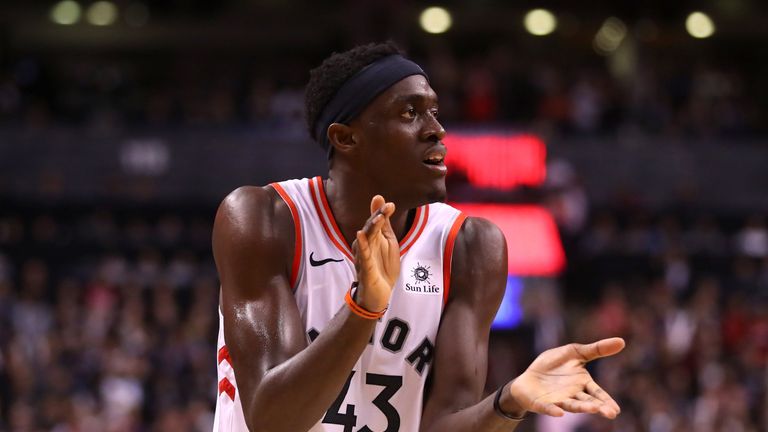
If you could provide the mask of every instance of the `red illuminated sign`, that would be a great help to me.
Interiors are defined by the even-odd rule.
[[[472,185],[482,188],[510,189],[520,185],[537,186],[542,184],[546,175],[546,147],[540,138],[532,135],[468,134],[456,133],[447,135],[444,140],[448,150],[446,161],[450,172],[455,171],[461,171],[466,175]]]
[[[550,213],[543,208],[539,206],[474,203],[452,203],[451,205],[471,216],[482,217],[494,222],[504,234],[507,241],[509,274],[525,276],[555,276],[563,270],[566,262],[557,227]]]

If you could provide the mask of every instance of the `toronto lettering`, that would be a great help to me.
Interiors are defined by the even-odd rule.
[[[378,338],[378,343],[387,351],[396,354],[403,350],[406,341],[410,335],[410,327],[407,322],[395,317],[388,320],[383,331]],[[434,345],[426,336],[420,344],[405,356],[404,360],[412,366],[419,375],[422,375],[427,366],[431,364],[434,354]],[[411,288],[425,291],[414,291],[416,292],[439,292],[439,286],[424,287],[412,286]],[[317,329],[311,328],[307,333],[310,343],[317,339],[320,333]],[[375,335],[382,326],[377,326],[369,342],[370,346],[376,342]]]

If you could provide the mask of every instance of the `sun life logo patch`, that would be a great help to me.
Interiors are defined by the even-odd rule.
[[[417,265],[412,272],[417,284],[424,282],[429,283],[430,272],[429,271],[431,267],[427,266],[424,266],[417,262]]]
[[[432,283],[431,276],[432,278],[431,266],[417,262],[415,267],[413,267],[410,274],[412,282],[406,282],[404,288],[406,292],[413,293],[435,295],[441,295],[441,287]]]

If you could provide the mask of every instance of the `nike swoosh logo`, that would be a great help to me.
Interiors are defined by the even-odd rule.
[[[323,259],[318,261],[313,258],[313,251],[310,255],[310,264],[315,267],[321,266],[330,262],[341,262],[344,260],[342,259],[335,259],[331,258]]]

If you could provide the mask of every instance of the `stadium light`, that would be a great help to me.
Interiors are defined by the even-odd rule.
[[[534,9],[527,13],[524,18],[524,25],[527,31],[532,34],[538,36],[544,36],[553,32],[557,27],[557,20],[554,14],[548,10],[544,9]]]
[[[686,23],[686,28],[688,32],[692,37],[701,39],[710,37],[715,33],[715,26],[711,18],[706,14],[702,12],[696,11],[687,16]]]
[[[595,36],[593,43],[593,47],[598,54],[605,55],[609,54],[617,49],[627,35],[627,27],[620,19],[613,17],[609,17],[602,25]]]
[[[452,18],[450,13],[445,8],[439,7],[428,7],[420,14],[420,23],[421,27],[425,32],[433,34],[440,34],[449,30],[452,25]]]
[[[50,19],[55,23],[61,25],[72,25],[78,22],[81,16],[82,12],[81,6],[75,0],[64,0],[57,3],[51,8],[50,15]]]
[[[116,21],[118,13],[117,7],[110,1],[102,0],[93,3],[88,9],[86,13],[86,17],[89,23],[96,26],[107,26],[112,24]]]

